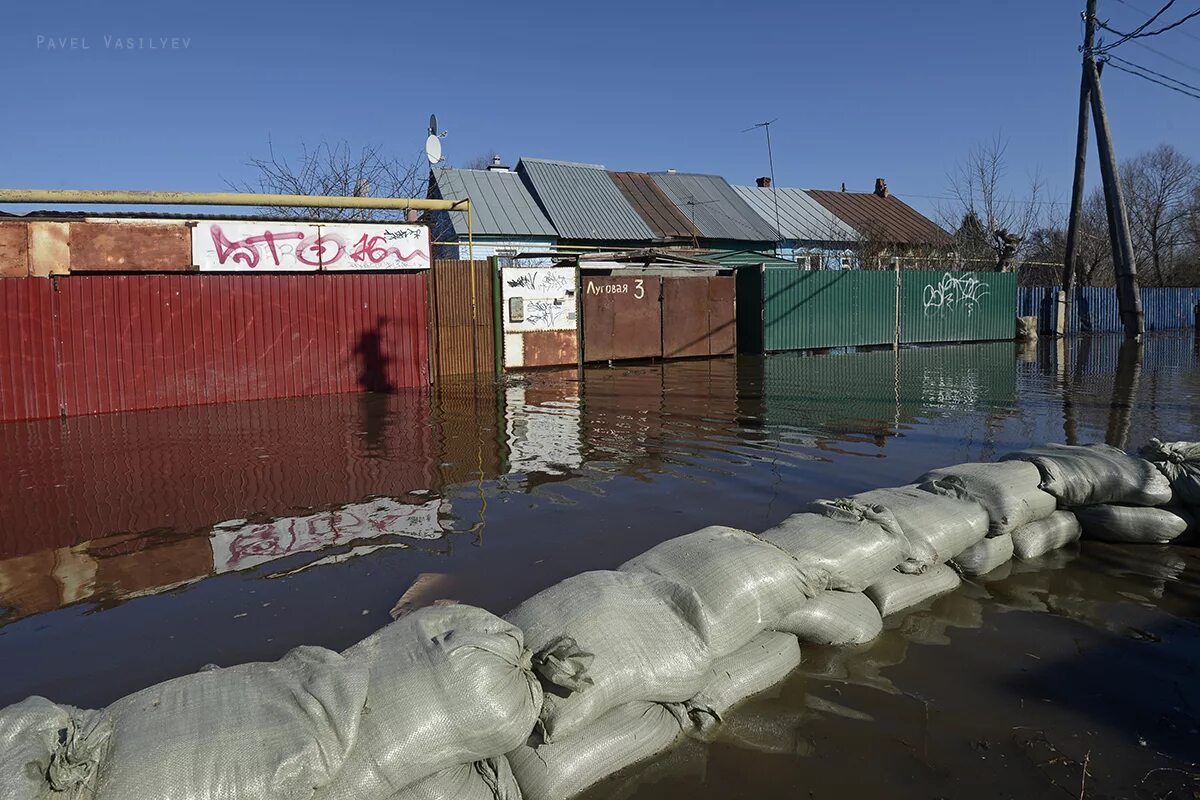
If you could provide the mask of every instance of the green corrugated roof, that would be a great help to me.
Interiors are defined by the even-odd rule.
[[[757,265],[797,267],[796,262],[770,254],[747,250],[714,250],[704,256],[705,259],[719,263],[725,266]]]

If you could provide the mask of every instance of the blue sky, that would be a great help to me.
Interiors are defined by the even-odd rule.
[[[62,0],[36,3],[7,0],[0,29],[0,73],[7,77],[0,140],[5,186],[214,190],[250,176],[245,160],[265,153],[268,137],[284,152],[325,139],[384,145],[403,155],[420,153],[429,112],[436,112],[449,134],[444,143],[448,160],[461,162],[494,147],[509,164],[524,155],[603,163],[612,169],[708,171],[742,184],[767,171],[762,133],[740,133],[754,122],[779,118],[773,130],[777,181],[782,185],[869,190],[876,176],[886,177],[892,190],[926,212],[946,190],[946,174],[972,145],[1001,131],[1007,140],[1014,183],[1040,168],[1060,201],[1068,194],[1074,142],[1082,0],[1017,0],[1002,4],[970,0],[906,3],[875,0],[832,2],[655,2],[388,2],[330,3],[208,0],[204,3]],[[1105,76],[1106,94],[1120,157],[1166,141],[1200,159],[1200,102],[1114,71]],[[1200,66],[1200,21],[1150,41],[1155,49]],[[1131,44],[1119,51],[1125,58],[1200,85],[1200,74]],[[1117,0],[1101,0],[1101,15],[1118,28],[1135,26],[1145,15]],[[1134,6],[1154,10],[1158,0],[1137,0]]]

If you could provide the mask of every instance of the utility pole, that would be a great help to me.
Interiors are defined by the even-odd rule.
[[[776,240],[776,256],[781,255],[780,248],[782,237],[781,231],[777,188],[773,165],[773,154],[770,133],[770,127],[777,119],[765,122],[758,123],[744,130],[743,133],[759,128],[765,129],[772,192],[773,196]]]
[[[1062,294],[1056,301],[1055,335],[1063,337],[1066,333],[1070,318],[1070,307],[1076,273],[1077,245],[1083,202],[1088,139],[1090,92],[1090,83],[1085,65],[1091,57],[1095,38],[1097,0],[1088,0],[1085,16],[1085,30],[1083,46],[1083,56],[1084,68],[1081,72],[1080,94],[1074,174],[1069,221],[1066,236],[1066,250],[1062,282]]]
[[[1084,17],[1085,24],[1074,178],[1062,282],[1063,292],[1056,305],[1055,332],[1064,336],[1069,319],[1071,297],[1075,280],[1079,232],[1084,192],[1089,110],[1097,132],[1097,146],[1104,189],[1109,232],[1120,313],[1127,338],[1139,339],[1143,331],[1143,316],[1137,284],[1136,264],[1115,153],[1100,86],[1102,63],[1098,65],[1095,57],[1096,9],[1098,0],[1088,0]]]

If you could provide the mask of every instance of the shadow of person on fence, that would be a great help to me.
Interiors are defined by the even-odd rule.
[[[388,366],[393,360],[384,354],[382,343],[383,330],[388,321],[386,317],[382,316],[377,319],[374,327],[362,332],[352,353],[360,362],[358,382],[363,391],[384,394],[395,394],[396,388],[388,376]]]

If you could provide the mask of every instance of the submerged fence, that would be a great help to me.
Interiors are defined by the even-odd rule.
[[[1200,288],[1184,287],[1180,288],[1144,288],[1140,290],[1146,332],[1194,328],[1195,324],[1195,306],[1200,303]],[[1078,287],[1072,290],[1068,333],[1121,332],[1122,328],[1115,289],[1111,287]],[[1039,333],[1052,333],[1054,329],[1055,298],[1060,287],[1018,287],[1018,311],[1021,316],[1037,316]]]

